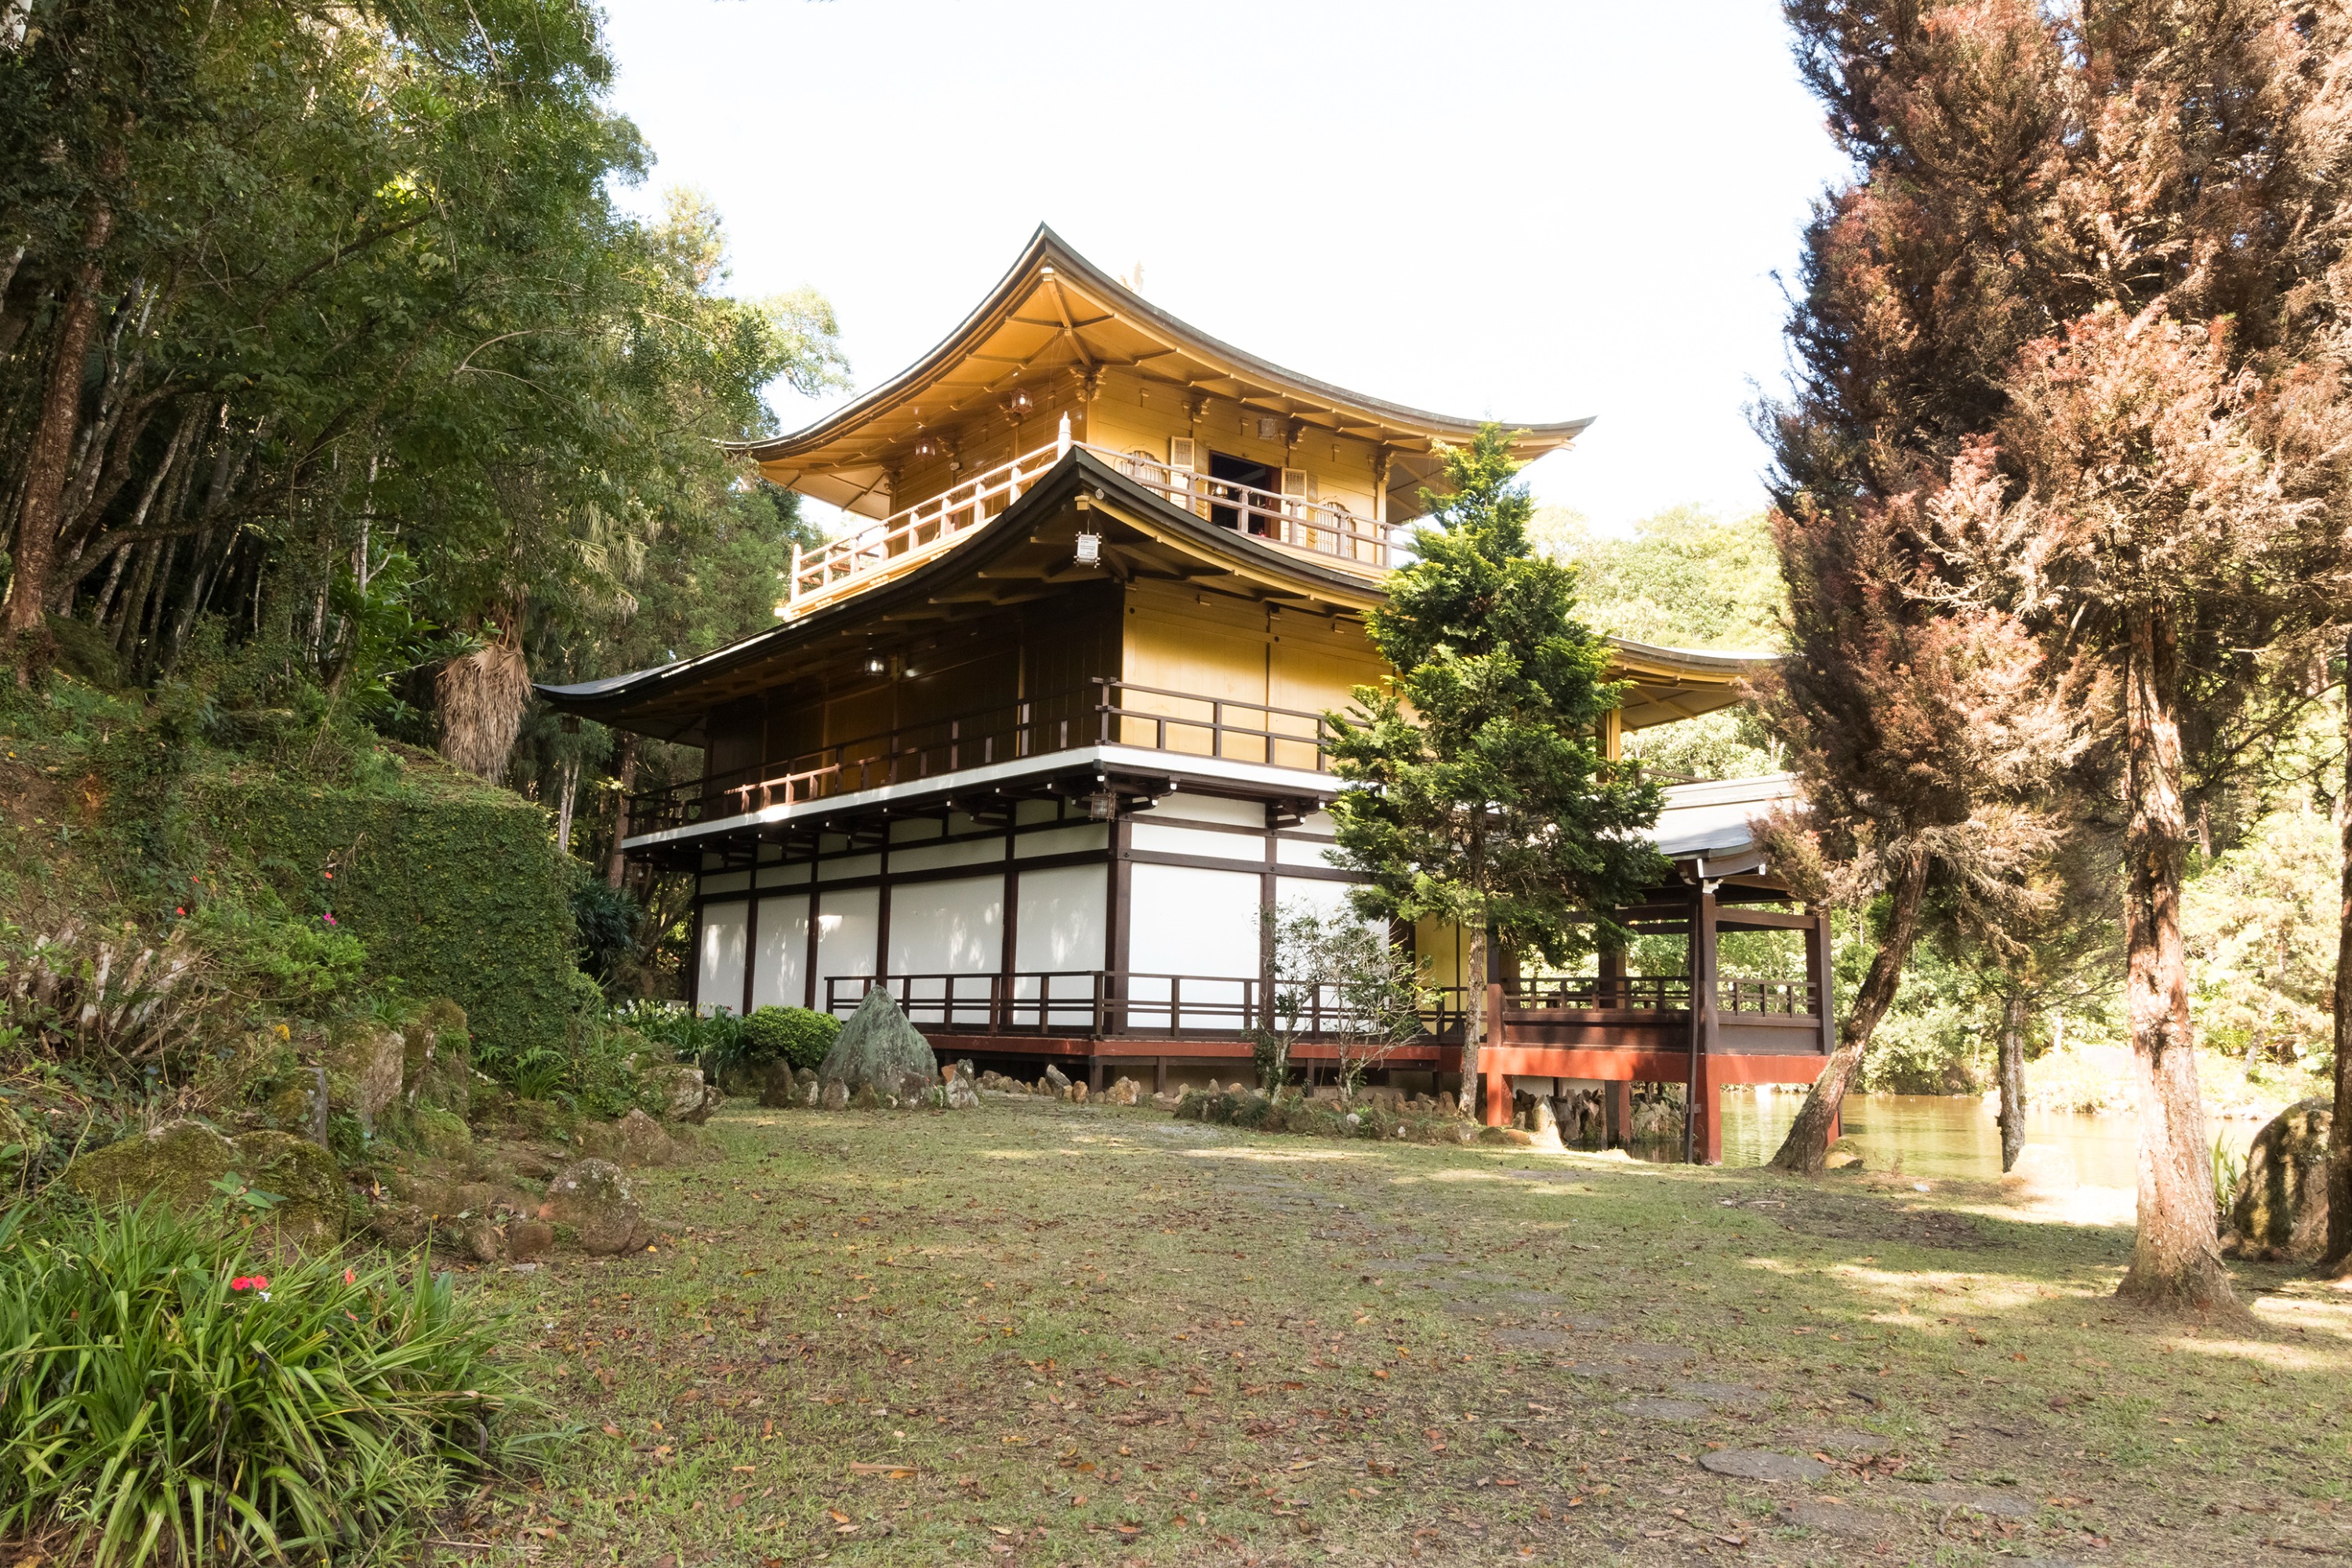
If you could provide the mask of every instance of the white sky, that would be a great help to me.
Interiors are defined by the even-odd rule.
[[[700,187],[730,226],[736,291],[753,296],[813,283],[837,307],[857,388],[885,381],[940,339],[1003,274],[1040,220],[1112,273],[1143,264],[1145,295],[1207,332],[1309,374],[1410,405],[1523,423],[1598,416],[1580,442],[1528,470],[1540,500],[1573,506],[1607,529],[1685,501],[1735,516],[1760,506],[1764,452],[1745,422],[1757,384],[1778,388],[1785,363],[1778,272],[1791,268],[1810,198],[1838,169],[1815,108],[1796,82],[1777,7],[1768,0],[1702,0],[1671,8],[1561,0],[1548,4],[1065,3],[1061,0],[607,0],[620,109],[638,123],[660,161],[639,203],[671,183]],[[829,407],[782,391],[776,406],[789,429]]]

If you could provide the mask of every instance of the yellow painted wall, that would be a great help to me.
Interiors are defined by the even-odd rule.
[[[1178,697],[1129,691],[1121,704],[1130,714],[1166,715],[1165,742],[1170,750],[1213,755],[1214,699],[1229,703],[1224,721],[1258,733],[1225,736],[1221,754],[1235,760],[1313,768],[1316,723],[1309,715],[1349,705],[1353,685],[1377,683],[1385,668],[1356,622],[1273,608],[1234,595],[1144,581],[1129,586],[1123,631],[1122,679]],[[1126,744],[1159,744],[1163,728],[1156,720],[1129,717],[1119,737]]]
[[[1282,437],[1286,421],[1276,416],[1274,439],[1257,435],[1261,413],[1233,402],[1211,398],[1198,421],[1189,417],[1180,391],[1115,370],[1105,374],[1076,432],[1079,439],[1122,453],[1141,451],[1160,464],[1169,460],[1171,437],[1190,437],[1199,442],[1199,471],[1207,472],[1209,452],[1218,452],[1274,467],[1301,468],[1315,479],[1319,500],[1339,502],[1366,519],[1373,513],[1372,445],[1364,441],[1310,431],[1297,447],[1286,447]]]

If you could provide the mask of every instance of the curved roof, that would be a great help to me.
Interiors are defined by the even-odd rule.
[[[1044,225],[991,293],[940,342],[901,374],[796,433],[727,446],[752,459],[770,480],[862,515],[881,516],[892,510],[891,475],[922,434],[971,417],[1037,420],[1042,440],[1051,440],[1047,405],[1052,396],[1075,397],[1111,370],[1168,387],[1174,396],[1217,399],[1386,447],[1400,460],[1391,475],[1390,518],[1397,521],[1415,513],[1419,488],[1433,476],[1432,445],[1468,441],[1486,420],[1427,412],[1342,388],[1278,365],[1222,342],[1161,310],[1080,255]],[[1501,424],[1521,433],[1514,453],[1524,461],[1569,443],[1592,421]],[[1009,406],[1017,392],[1030,393],[1032,414]]]

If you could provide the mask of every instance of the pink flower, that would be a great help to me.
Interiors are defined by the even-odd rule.
[[[250,1289],[257,1291],[266,1291],[269,1282],[267,1277],[257,1276],[241,1276],[231,1279],[229,1288],[234,1292]]]
[[[344,1272],[344,1280],[347,1286],[355,1284],[356,1280],[355,1271],[348,1267]]]
[[[338,923],[333,913],[328,912],[322,918],[325,925],[329,927],[335,927]]]

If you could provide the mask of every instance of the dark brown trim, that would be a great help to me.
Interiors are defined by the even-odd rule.
[[[804,941],[804,994],[803,1007],[812,1010],[815,1007],[820,931],[820,889],[812,883],[808,892],[808,917]]]
[[[751,1014],[755,983],[759,909],[761,901],[760,897],[752,896],[746,900],[745,938],[746,947],[742,990],[742,1005],[740,1016],[748,1017]],[[751,891],[756,896],[756,871],[755,885]]]

